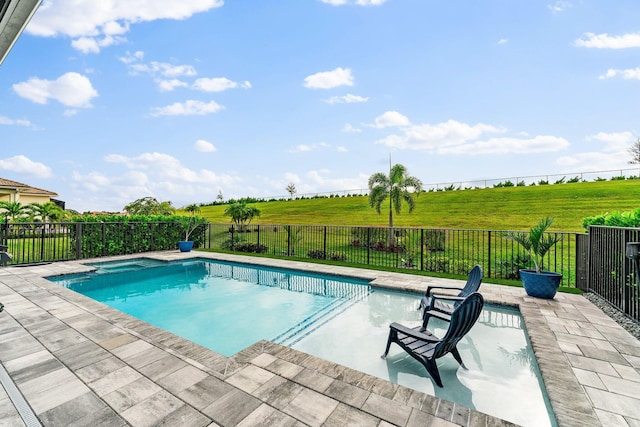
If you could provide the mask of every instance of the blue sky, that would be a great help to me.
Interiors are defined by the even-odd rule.
[[[45,0],[0,69],[0,176],[56,192],[69,208],[81,211],[118,211],[137,198],[151,196],[180,205],[214,201],[220,191],[224,198],[285,196],[288,183],[294,183],[299,194],[364,189],[371,173],[388,171],[389,156],[426,184],[456,182],[464,185],[487,179],[610,170],[630,168],[628,148],[640,135],[638,116],[640,104],[640,4],[637,0],[593,1],[484,0],[480,1],[386,0],[197,0],[179,2],[163,0]]]

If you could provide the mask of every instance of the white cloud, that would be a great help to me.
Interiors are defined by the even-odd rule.
[[[330,89],[344,85],[349,86],[353,86],[353,82],[354,78],[350,69],[344,69],[339,67],[331,71],[321,72],[307,76],[304,80],[304,86],[308,88],[317,89]]]
[[[499,45],[506,44],[508,43],[508,39],[503,38],[499,40],[498,43]]]
[[[194,145],[195,149],[200,152],[214,152],[216,151],[216,147],[211,143],[205,140],[197,140]]]
[[[340,146],[338,148],[337,146],[337,151],[340,152],[348,152],[348,149],[346,147]]]
[[[388,0],[357,0],[356,3],[357,5],[366,6],[379,6],[385,3]]]
[[[388,111],[383,114],[375,119],[375,123],[371,125],[372,127],[379,128],[406,126],[410,125],[410,121],[407,117],[396,111]]]
[[[105,156],[104,161],[113,164],[120,164],[129,169],[124,173],[114,172],[112,177],[99,172],[92,172],[87,175],[74,174],[74,178],[84,187],[92,192],[109,194],[118,193],[123,195],[119,200],[119,205],[123,206],[130,201],[140,197],[152,195],[160,200],[168,200],[193,196],[202,197],[206,194],[211,194],[211,198],[216,197],[212,190],[219,186],[230,186],[238,184],[241,180],[237,175],[219,174],[206,169],[194,170],[187,167],[174,157],[163,153],[144,153],[135,157],[129,157],[117,154]],[[91,188],[87,187],[87,183],[91,183]]]
[[[123,36],[128,32],[131,24],[146,22],[162,19],[169,19],[180,20],[189,18],[194,14],[207,11],[211,9],[223,6],[223,0],[195,0],[178,2],[170,0],[138,0],[134,2],[127,0],[98,1],[92,0],[45,0],[31,21],[26,31],[34,35],[47,37],[66,36],[73,39],[72,46],[84,53],[98,53],[100,49],[125,40]]]
[[[187,83],[177,79],[172,79],[170,80],[157,80],[156,82],[161,91],[172,91],[176,88],[181,87],[187,87],[188,85]]]
[[[128,66],[130,75],[137,75],[144,74],[153,77],[155,82],[161,91],[172,91],[179,87],[187,87],[204,92],[220,92],[231,89],[238,88],[248,89],[252,87],[250,81],[236,82],[225,77],[213,78],[198,78],[191,85],[178,77],[193,77],[197,75],[197,71],[192,65],[182,64],[175,64],[157,61],[152,61],[148,63],[143,62],[144,54],[141,50],[134,53],[127,51],[125,56],[120,57],[119,60]]]
[[[238,83],[229,79],[223,77],[221,78],[199,78],[193,83],[192,88],[198,90],[205,92],[221,92],[230,89],[241,87],[246,89],[251,88],[250,82],[246,81],[242,83]]]
[[[557,1],[553,4],[549,4],[548,7],[553,13],[559,13],[564,11],[572,7],[573,5],[568,1],[558,0],[560,1]]]
[[[347,123],[348,124],[345,124],[342,130],[343,132],[352,133],[357,133],[361,132],[361,129],[353,127],[351,124]]]
[[[607,152],[620,153],[626,152],[630,146],[635,140],[634,136],[631,132],[625,131],[627,132],[609,133],[601,132],[587,137],[587,141],[599,141],[604,143],[603,151]]]
[[[176,65],[169,63],[154,61],[149,62],[151,63],[128,63],[128,65],[132,74],[148,74],[152,76],[160,75],[165,77],[195,76],[197,73],[194,67],[190,65]],[[121,61],[128,60],[131,58],[127,57],[121,59]]]
[[[478,141],[468,142],[459,145],[439,147],[436,152],[440,154],[473,155],[492,154],[520,154],[535,153],[552,152],[564,150],[568,148],[570,144],[563,138],[551,136],[537,136],[532,138],[492,138],[485,141]]]
[[[127,51],[125,56],[118,59],[125,64],[129,64],[143,60],[144,56],[144,52],[142,51],[137,51],[133,53]]]
[[[330,147],[330,145],[324,142],[320,142],[322,143],[308,145],[306,144],[301,144],[288,151],[294,153],[299,152],[308,152]]]
[[[107,47],[118,44],[124,43],[127,39],[120,37],[104,36],[106,37],[100,38],[81,37],[71,42],[72,47],[77,50],[85,54],[92,53],[99,53],[102,48]]]
[[[600,76],[599,79],[607,79],[616,77],[620,75],[626,80],[640,80],[640,66],[639,68],[631,69],[620,70],[612,69],[607,70],[606,74]]]
[[[570,145],[568,141],[560,137],[540,135],[533,137],[529,137],[525,134],[515,137],[505,137],[482,139],[485,135],[507,133],[506,129],[481,123],[472,125],[452,120],[434,125],[428,124],[414,125],[404,129],[403,133],[390,135],[376,142],[376,143],[399,149],[420,150],[428,151],[440,154],[462,154],[467,155],[488,154],[529,153],[552,152],[567,149]]]
[[[4,159],[0,159],[0,170],[5,170],[28,175],[32,175],[39,178],[48,178],[52,176],[52,172],[50,168],[44,164],[39,162],[35,162],[23,155],[18,155]]]
[[[611,36],[606,33],[601,34],[585,33],[584,37],[575,41],[575,45],[581,47],[605,49],[620,49],[640,47],[640,33],[627,34],[620,36]]]
[[[32,78],[25,82],[15,84],[11,87],[19,96],[39,104],[46,104],[50,98],[70,107],[87,108],[91,107],[91,99],[99,95],[93,87],[90,81],[87,77],[75,72],[68,72],[54,80],[49,80],[36,78]]]
[[[329,4],[333,6],[338,6],[347,4],[347,0],[320,0],[323,2],[321,3]]]
[[[29,127],[33,125],[32,124],[29,120],[19,119],[11,119],[5,116],[0,116],[0,125],[12,125],[25,126]]]
[[[84,188],[91,191],[98,191],[103,190],[111,185],[112,181],[106,176],[97,172],[92,172],[86,175],[82,175],[75,171],[72,174],[72,179],[78,183]]]
[[[351,94],[346,94],[348,95],[340,96],[334,96],[324,101],[330,104],[341,103],[354,103],[367,102],[369,98]]]
[[[331,170],[312,170],[307,172],[306,176],[314,186],[307,192],[328,191],[332,191],[337,189],[350,190],[354,190],[367,188],[369,176],[361,173],[354,178],[331,178]]]
[[[180,116],[203,115],[216,113],[226,108],[213,101],[207,103],[195,100],[188,100],[184,102],[177,102],[167,106],[154,108],[151,114],[153,116]]]
[[[598,151],[592,151],[574,154],[575,155],[559,157],[555,162],[560,166],[579,172],[605,171],[628,168],[629,166],[628,162],[631,157],[628,150],[635,141],[635,137],[630,131],[609,133],[601,132],[587,137],[586,141],[595,141],[603,143],[602,149]]]

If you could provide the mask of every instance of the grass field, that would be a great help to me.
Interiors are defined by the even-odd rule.
[[[640,180],[617,180],[533,186],[479,189],[420,193],[416,200],[417,204],[413,213],[409,214],[405,204],[400,215],[394,215],[394,225],[402,227],[434,227],[491,230],[525,230],[546,215],[556,218],[551,231],[566,231],[583,232],[582,221],[586,217],[614,211],[629,211],[640,207]],[[261,216],[254,220],[253,224],[303,224],[388,226],[388,210],[379,214],[369,206],[367,196],[288,200],[253,203],[261,212]],[[213,223],[227,223],[231,220],[223,214],[228,205],[204,206],[200,214]]]

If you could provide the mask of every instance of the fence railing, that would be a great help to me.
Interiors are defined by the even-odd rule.
[[[506,232],[498,230],[438,229],[430,228],[394,228],[392,233],[385,227],[365,227],[290,225],[252,225],[239,228],[228,224],[209,224],[194,236],[200,247],[225,251],[256,252],[288,257],[329,260],[356,265],[390,267],[464,275],[476,264],[482,265],[486,278],[518,279],[518,269],[533,267],[532,261],[518,245],[505,237]],[[13,256],[10,264],[29,264],[175,249],[182,232],[175,224],[165,223],[25,223],[0,224],[0,246]],[[640,229],[597,226],[591,226],[588,234],[572,233],[556,233],[562,239],[544,258],[546,269],[563,273],[562,285],[596,293],[629,316],[640,321],[639,272],[634,260],[626,257],[626,243],[640,241]]]
[[[205,247],[210,249],[262,253],[279,256],[328,260],[359,265],[414,269],[425,271],[464,275],[477,263],[483,267],[485,277],[518,280],[520,268],[533,268],[533,262],[527,253],[513,241],[506,237],[507,230],[481,230],[426,228],[394,228],[392,234],[388,227],[363,227],[308,225],[252,225],[237,227],[226,224],[210,224],[205,237]],[[586,253],[580,258],[576,257],[576,244],[578,233],[564,233],[557,233],[561,240],[547,255],[544,260],[546,269],[563,273],[562,286],[575,287],[580,280],[579,265],[586,264]]]
[[[474,265],[481,264],[486,278],[519,279],[519,268],[533,268],[533,261],[516,243],[507,238],[505,230],[482,230],[427,228],[394,228],[392,233],[388,227],[360,227],[317,225],[288,225],[284,224],[235,226],[227,224],[209,224],[193,236],[199,247],[215,250],[262,253],[288,257],[327,260],[355,265],[387,267],[453,274],[465,276]],[[181,234],[174,225],[163,223],[31,223],[0,224],[0,244],[8,245],[8,252],[13,255],[13,264],[26,264],[175,249]],[[563,273],[562,287],[583,287],[586,256],[581,250],[578,233],[556,233],[561,239],[544,259],[545,269]]]
[[[588,240],[589,238],[588,287],[584,289],[595,293],[606,300],[621,311],[634,319],[640,321],[640,300],[638,282],[638,271],[634,260],[626,257],[626,246],[628,242],[640,242],[640,228],[628,228],[593,226],[589,228]]]

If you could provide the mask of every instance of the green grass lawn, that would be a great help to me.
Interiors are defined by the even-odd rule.
[[[543,216],[551,216],[556,219],[551,231],[566,231],[583,232],[582,222],[585,217],[616,211],[629,211],[640,207],[640,180],[619,180],[535,186],[479,189],[420,193],[414,212],[409,214],[405,204],[400,215],[394,215],[394,225],[401,227],[423,227],[498,230],[526,230]],[[287,200],[250,204],[261,210],[261,216],[254,220],[253,224],[299,224],[388,226],[388,210],[379,214],[369,206],[367,196]],[[231,220],[223,214],[228,205],[204,206],[200,214],[213,223],[227,223]]]

